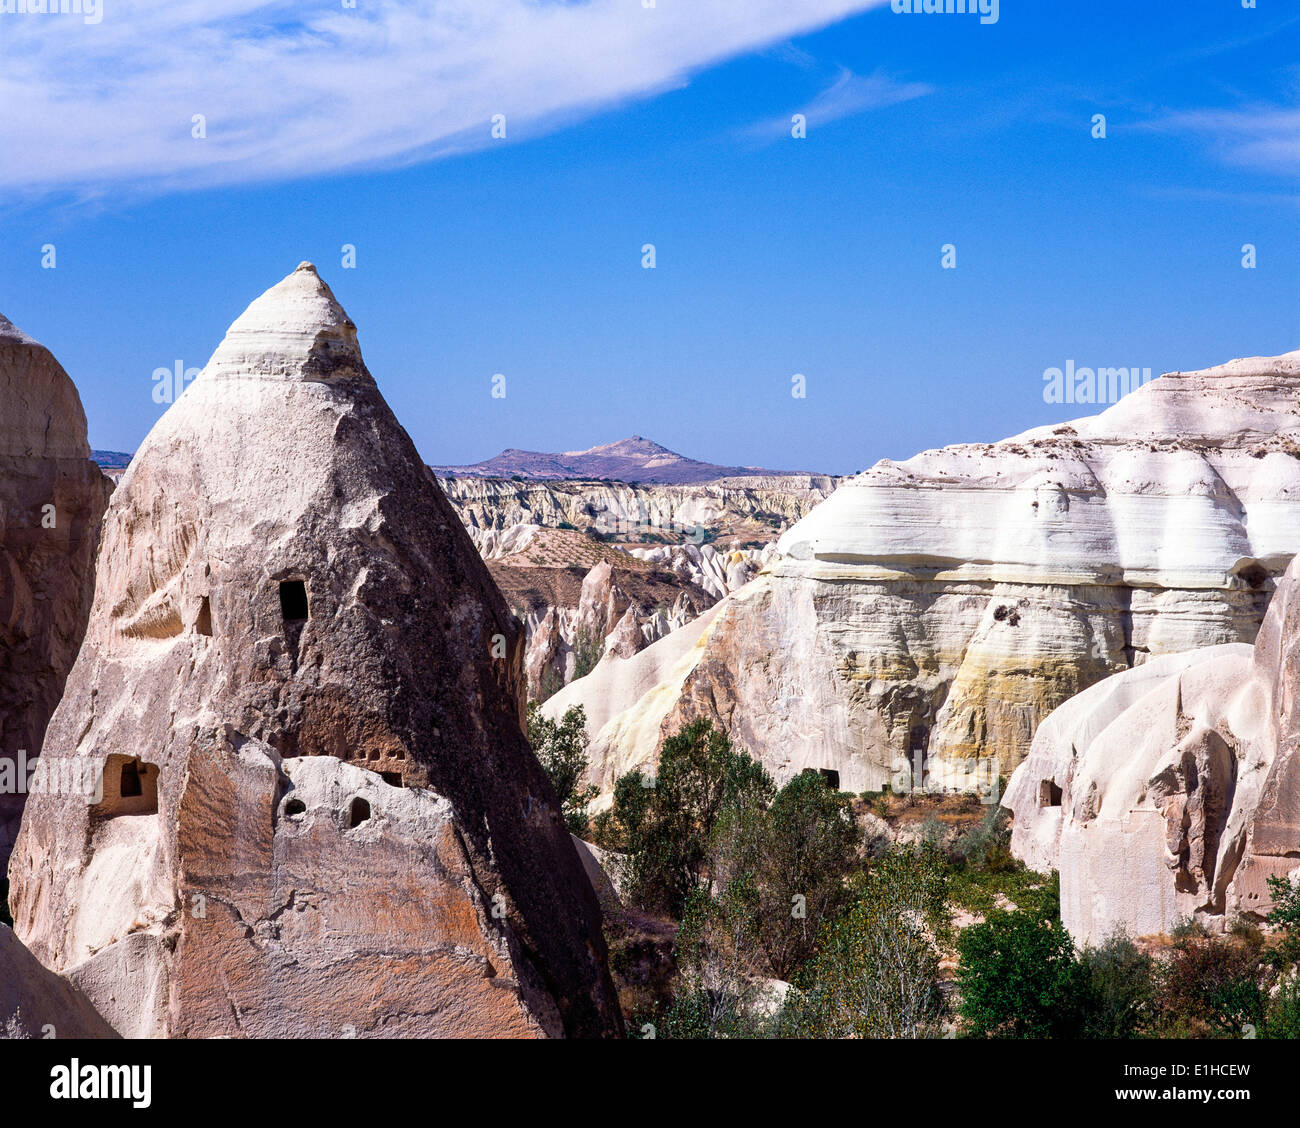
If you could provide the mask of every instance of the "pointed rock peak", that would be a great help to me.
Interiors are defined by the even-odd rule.
[[[0,312],[0,340],[31,346],[39,345],[36,341],[15,325]]]
[[[230,328],[199,379],[241,378],[314,381],[332,383],[357,380],[373,383],[362,358],[355,325],[311,263],[303,262],[290,274],[251,303]]]

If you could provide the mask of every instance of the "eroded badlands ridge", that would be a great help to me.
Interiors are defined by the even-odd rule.
[[[927,779],[963,784],[976,760],[994,757],[1005,774],[1023,759],[1039,721],[1056,706],[1098,679],[1151,658],[1206,645],[1253,641],[1277,578],[1300,546],[1300,352],[1238,361],[1199,372],[1166,374],[1097,416],[1034,430],[998,443],[948,447],[899,463],[886,460],[848,482],[780,539],[777,556],[758,579],[722,601],[704,635],[673,667],[675,683],[613,702],[614,715],[593,742],[593,757],[628,766],[653,762],[661,737],[698,715],[714,718],[782,780],[807,767],[837,770],[841,787],[859,791],[897,780],[919,762]],[[584,699],[580,681],[556,705]]]
[[[38,756],[46,726],[54,711],[84,635],[93,592],[93,570],[101,520],[111,486],[91,459],[85,417],[75,385],[49,351],[0,316],[0,873],[7,861],[21,818],[27,772],[22,763]]]
[[[103,769],[103,795],[44,792],[30,799],[10,871],[15,931],[47,968],[65,973],[121,1033],[184,1036],[606,1035],[621,1029],[592,890],[560,816],[553,791],[521,733],[522,636],[466,533],[365,369],[352,323],[308,263],[248,307],[193,384],[154,428],[117,489],[106,517],[88,636],[43,746],[46,761]]]

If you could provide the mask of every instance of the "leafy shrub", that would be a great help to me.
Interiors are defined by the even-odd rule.
[[[1192,1037],[1241,1036],[1247,1024],[1258,1028],[1263,1021],[1268,982],[1268,976],[1261,951],[1257,946],[1226,939],[1185,936],[1177,940],[1162,970],[1158,1003],[1160,1011],[1160,1033],[1164,1036]]]
[[[662,744],[657,779],[651,781],[637,771],[617,780],[611,812],[598,821],[599,844],[628,852],[628,895],[643,908],[681,919],[688,896],[705,878],[710,839],[725,809],[746,804],[766,805],[774,790],[770,777],[754,759],[733,749],[730,740],[706,719],[697,719]]]
[[[1154,1021],[1158,992],[1158,968],[1154,957],[1141,951],[1125,933],[1118,932],[1098,947],[1087,948],[1081,953],[1080,961],[1087,979],[1088,989],[1082,1033],[1085,1037],[1103,1039],[1122,1039],[1135,1037]]]
[[[582,784],[588,769],[585,709],[580,704],[570,707],[559,722],[544,717],[539,702],[529,702],[526,716],[529,742],[555,789],[568,830],[582,839],[590,835],[587,807],[599,791],[596,787]]]
[[[784,980],[812,955],[818,932],[846,906],[851,896],[845,881],[856,862],[859,832],[852,818],[850,799],[829,787],[818,772],[808,769],[790,781],[765,808],[756,802],[727,809],[719,820],[710,849],[709,870],[715,884],[745,888],[755,925],[755,939],[763,955],[763,969],[768,975]]]
[[[825,928],[817,955],[795,980],[800,992],[789,1001],[782,1016],[781,1033],[795,1037],[917,1038],[936,1035],[945,1009],[940,986],[940,956],[950,934],[951,922],[946,903],[946,871],[941,855],[931,844],[893,848],[873,864],[851,909]]]
[[[1281,933],[1279,948],[1279,960],[1283,964],[1300,962],[1300,883],[1294,884],[1284,877],[1276,876],[1266,879],[1274,907],[1265,919]]]
[[[1083,1033],[1090,1004],[1089,973],[1075,957],[1074,944],[1055,913],[994,910],[983,923],[966,929],[958,940],[959,964],[956,980],[962,995],[961,1014],[973,1036],[997,1038],[1077,1038]]]
[[[1289,974],[1283,977],[1267,1006],[1264,1028],[1262,1036],[1271,1039],[1300,1039],[1300,969],[1293,968]]]

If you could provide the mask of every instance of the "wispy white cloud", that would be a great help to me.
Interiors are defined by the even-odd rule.
[[[1265,103],[1241,109],[1214,109],[1169,113],[1144,124],[1147,129],[1198,136],[1216,157],[1227,164],[1272,173],[1290,175],[1300,172],[1300,108]]]
[[[70,15],[0,14],[0,184],[9,188],[103,190],[126,185],[158,190],[298,177],[386,164],[411,163],[490,143],[490,120],[504,113],[508,140],[535,134],[561,120],[683,84],[692,72],[884,4],[887,0],[681,0],[545,0],[360,0],[355,8],[306,7],[290,0],[103,0],[103,20],[95,25]],[[206,139],[191,137],[191,120],[197,113],[206,117]]]
[[[912,100],[932,93],[935,88],[926,83],[901,81],[879,71],[869,75],[857,75],[842,67],[836,79],[809,103],[793,112],[803,114],[809,129],[864,112]],[[759,123],[747,131],[751,136],[769,138],[787,134],[791,127],[791,117],[787,115]]]

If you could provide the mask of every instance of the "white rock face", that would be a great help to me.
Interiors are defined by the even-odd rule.
[[[492,560],[510,556],[526,549],[542,527],[532,523],[524,523],[501,528],[482,529],[475,526],[466,526],[471,539],[485,560]]]
[[[1296,755],[1292,706],[1300,669],[1294,651],[1300,639],[1300,609],[1296,605],[1297,565],[1293,565],[1279,588],[1255,647],[1235,644],[1162,657],[1104,680],[1059,707],[1040,725],[1029,756],[1015,772],[1003,803],[1014,813],[1013,852],[1033,868],[1060,869],[1062,920],[1079,943],[1100,943],[1121,927],[1132,936],[1168,932],[1178,918],[1191,916],[1220,932],[1236,913],[1262,915],[1269,907],[1267,876],[1300,876],[1300,758]]]
[[[1101,678],[1160,655],[1255,638],[1275,581],[1300,545],[1300,352],[1240,361],[1199,372],[1166,374],[1097,416],[1025,433],[999,443],[948,447],[897,464],[886,460],[848,482],[779,539],[778,554],[756,580],[724,599],[663,721],[668,732],[696,716],[712,716],[783,781],[805,767],[835,769],[846,789],[861,790],[903,781],[918,764],[927,780],[961,784],[977,761],[993,756],[1006,775],[1026,756],[1037,725],[1053,708]],[[620,744],[616,757],[625,762],[645,762],[657,749]],[[655,740],[640,726],[624,739]]]
[[[711,544],[668,545],[651,548],[630,548],[625,551],[634,557],[669,568],[686,582],[697,586],[719,599],[750,582],[776,553],[776,542],[772,542],[760,549],[749,549],[720,552]]]

